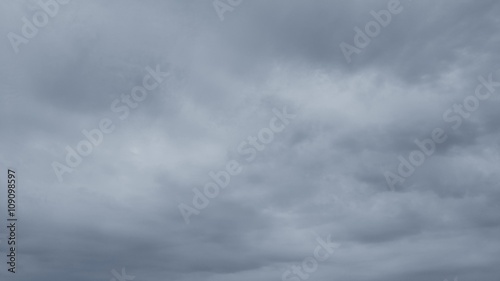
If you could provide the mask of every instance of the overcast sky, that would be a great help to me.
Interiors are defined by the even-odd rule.
[[[47,17],[37,0],[0,2],[0,201],[0,279],[30,281],[74,280],[149,280],[208,281],[261,280],[440,281],[444,280],[499,281],[500,272],[500,140],[500,54],[500,4],[496,1],[414,1],[254,0],[212,2],[208,0],[81,0],[44,7],[52,15]],[[7,272],[7,167],[17,173],[17,258],[15,274]],[[90,142],[82,131],[100,130],[102,138],[86,156],[67,156]],[[137,101],[123,100],[144,87],[145,80],[152,87]],[[210,173],[227,176],[231,178],[226,187],[216,184]],[[319,243],[328,239],[338,246],[332,254]],[[217,194],[210,199],[202,192],[209,182]],[[318,261],[316,248],[327,259]],[[124,268],[128,277],[115,277]],[[29,30],[35,20],[41,27]],[[307,276],[293,273],[299,267]],[[427,144],[420,149],[415,141]],[[103,121],[108,132],[101,131]]]

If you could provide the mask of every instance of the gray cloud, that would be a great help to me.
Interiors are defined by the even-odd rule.
[[[71,1],[65,5],[27,44],[21,44],[16,55],[6,35],[10,32],[22,34],[23,17],[30,19],[40,8],[36,1],[0,2],[1,55],[0,78],[0,148],[1,166],[15,169],[18,176],[18,273],[8,273],[5,261],[0,268],[1,280],[109,280],[123,268],[138,280],[280,280],[284,271],[310,257],[317,245],[316,236],[329,236],[341,246],[325,261],[320,263],[310,280],[453,280],[498,280],[500,253],[499,236],[498,114],[500,87],[454,131],[442,114],[474,93],[480,76],[500,80],[498,16],[500,5],[495,1],[400,1],[404,9],[348,64],[339,46],[342,41],[353,45],[354,27],[362,28],[373,18],[370,12],[387,8],[388,1],[244,1],[220,21],[211,1]],[[435,127],[444,128],[449,138],[393,192],[388,189],[384,173],[397,170],[399,154],[407,158],[411,151],[418,149],[413,140],[428,138]],[[177,205],[181,203],[192,204],[193,188],[200,188],[212,180],[208,172],[223,170],[230,159],[240,161],[244,170],[186,225]],[[75,148],[85,138],[81,130],[96,128],[102,118],[110,118],[117,127],[70,173],[64,174],[64,182],[59,182],[50,163],[66,161],[66,145]],[[122,120],[109,108],[113,101],[141,84],[148,66],[171,70],[171,76]],[[239,144],[268,125],[274,109],[286,107],[298,116],[249,162],[238,151]],[[6,224],[6,188],[0,188],[1,224]],[[4,226],[0,232],[0,252],[6,262],[6,230]]]

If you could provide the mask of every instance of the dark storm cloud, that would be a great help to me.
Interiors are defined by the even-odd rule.
[[[374,18],[369,12],[387,9],[388,1],[243,1],[220,20],[211,1],[72,1],[68,3],[16,54],[6,35],[10,32],[21,34],[22,16],[31,19],[40,8],[36,1],[2,2],[0,6],[2,65],[0,69],[0,154],[4,166],[15,168],[19,174],[19,268],[15,276],[0,267],[1,280],[111,280],[123,268],[137,280],[280,280],[284,272],[313,254],[319,237],[330,237],[341,246],[326,260],[320,263],[308,280],[451,280],[497,280],[500,255],[499,235],[498,114],[500,87],[454,131],[442,114],[474,93],[480,75],[500,82],[498,17],[500,5],[493,1],[401,1],[402,12],[393,16],[391,22],[348,64],[339,46],[343,41],[353,45],[356,27],[362,28]],[[397,170],[399,154],[406,158],[417,147],[413,140],[429,138],[436,127],[445,129],[449,138],[394,192],[390,192],[383,172]],[[180,203],[192,204],[193,188],[200,188],[212,180],[209,171],[222,171],[230,160],[240,161],[243,169],[187,226],[178,208]],[[96,128],[103,117],[112,119],[116,127],[60,184],[50,163],[65,160],[67,146],[75,147],[83,138],[82,130]],[[109,107],[113,101],[142,83],[147,68],[158,65],[172,74],[122,121]],[[249,162],[238,150],[238,145],[268,126],[275,108],[287,107],[297,117]],[[5,234],[2,230],[1,254],[5,254]]]

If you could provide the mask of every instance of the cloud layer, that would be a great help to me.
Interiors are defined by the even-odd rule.
[[[37,1],[0,2],[0,51],[3,63],[0,67],[0,157],[3,169],[12,168],[18,173],[18,273],[9,273],[3,261],[0,270],[1,280],[45,281],[52,280],[111,280],[123,268],[137,280],[281,280],[283,273],[313,255],[319,237],[338,243],[340,247],[309,276],[308,280],[437,280],[499,280],[500,234],[499,118],[500,86],[454,129],[442,114],[475,93],[480,76],[500,82],[499,27],[500,5],[495,1],[400,1],[402,10],[348,63],[339,44],[355,44],[356,27],[362,28],[391,1],[351,1],[245,0],[225,13],[221,22],[212,1],[73,1],[60,5],[57,14],[27,43],[18,45],[18,54],[6,35],[12,32],[22,36],[23,16],[30,20],[41,8]],[[397,173],[400,155],[406,158],[418,147],[413,140],[430,138],[434,128],[444,128],[448,137],[412,174],[390,191],[384,172]],[[178,204],[193,205],[194,190],[213,180],[208,173],[223,171],[230,160],[239,162],[243,170],[186,224]],[[101,119],[110,119],[116,127],[60,182],[51,163],[66,164],[67,146],[74,148],[85,138],[81,131],[97,128]],[[148,67],[168,72],[168,78],[130,109],[130,115],[122,121],[110,105],[142,84]],[[248,162],[238,147],[270,125],[275,110],[285,108],[296,117]],[[6,188],[0,190],[2,226],[6,221]],[[0,252],[6,261],[5,226],[0,235]],[[299,275],[290,275],[287,280],[303,280]]]

